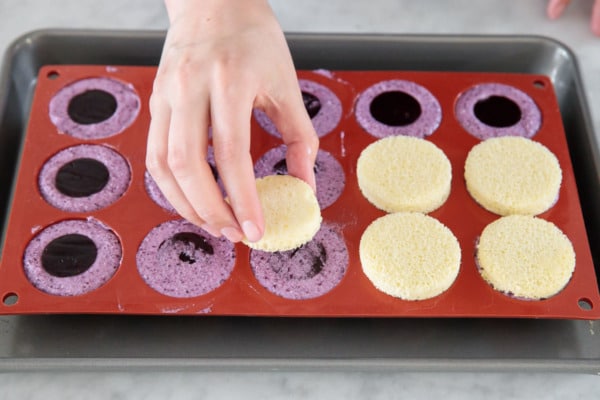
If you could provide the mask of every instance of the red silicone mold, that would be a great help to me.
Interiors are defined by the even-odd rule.
[[[343,110],[340,124],[321,139],[321,148],[332,154],[342,165],[346,178],[345,188],[336,202],[323,210],[323,220],[336,227],[346,242],[349,259],[345,275],[338,285],[322,296],[305,300],[289,300],[269,292],[255,278],[249,263],[249,249],[240,243],[235,246],[236,261],[230,276],[221,286],[206,294],[190,298],[176,298],[159,293],[147,285],[136,268],[136,253],[145,236],[157,225],[178,218],[151,201],[144,187],[145,145],[149,121],[148,102],[156,67],[46,66],[40,71],[21,157],[0,267],[0,314],[75,313],[282,316],[360,317],[504,317],[594,319],[600,318],[600,297],[561,117],[551,81],[545,76],[518,74],[389,71],[298,71],[299,77],[326,86],[340,98]],[[414,82],[428,89],[441,105],[442,117],[438,128],[427,138],[441,148],[451,161],[453,171],[451,196],[442,207],[429,214],[447,226],[458,239],[462,250],[462,261],[457,279],[447,291],[434,298],[421,301],[405,301],[379,292],[362,272],[358,254],[360,236],[371,221],[385,214],[368,202],[360,193],[355,172],[357,158],[364,147],[376,140],[359,125],[354,114],[354,106],[358,95],[373,84],[393,78]],[[480,140],[467,132],[455,118],[454,109],[459,95],[477,84],[492,82],[506,84],[524,91],[538,106],[542,114],[542,125],[533,139],[543,144],[556,155],[563,170],[563,180],[557,204],[539,216],[557,225],[572,241],[576,255],[576,267],[571,280],[563,290],[551,298],[534,301],[519,300],[496,291],[481,278],[474,261],[475,243],[485,226],[500,217],[481,208],[466,191],[463,175],[467,152]],[[109,227],[119,239],[123,250],[121,263],[112,277],[101,287],[80,295],[62,296],[45,293],[34,286],[24,272],[23,260],[26,247],[41,229],[64,220],[76,219],[85,220],[91,217]],[[131,169],[131,183],[122,198],[107,207],[92,212],[70,212],[59,210],[46,202],[38,189],[38,175],[46,160],[61,150],[81,143],[105,145],[115,150],[127,160]],[[59,133],[50,120],[48,110],[50,100],[60,89],[73,82],[90,77],[108,77],[131,85],[141,100],[141,109],[136,119],[121,133],[98,140],[86,140]],[[268,133],[253,119],[252,124],[252,155],[255,161],[267,151],[281,144],[281,140]]]

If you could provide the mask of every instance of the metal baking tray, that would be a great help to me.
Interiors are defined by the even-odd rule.
[[[0,316],[0,370],[165,369],[318,370],[332,368],[339,370],[486,371],[543,371],[600,373],[600,321],[539,319],[377,318],[285,318],[70,315]],[[542,37],[505,36],[428,36],[287,34],[297,69],[336,69],[509,72],[547,75],[552,80],[559,103],[572,159],[597,277],[600,266],[600,248],[591,244],[600,242],[600,155],[597,138],[592,129],[582,83],[574,54],[561,43]],[[13,182],[39,67],[50,64],[92,64],[157,65],[165,32],[44,30],[30,33],[16,40],[6,53],[0,77],[0,226],[5,227]]]

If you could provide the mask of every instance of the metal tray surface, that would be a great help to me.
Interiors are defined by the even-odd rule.
[[[170,317],[85,315],[0,316],[0,370],[165,369],[233,369],[252,370],[301,369],[449,371],[507,371],[509,370],[600,373],[600,334],[596,333],[599,321],[529,319],[321,318]],[[551,78],[558,99],[572,159],[597,277],[600,266],[600,248],[593,245],[600,240],[600,210],[596,205],[600,200],[600,157],[597,137],[593,133],[576,59],[563,44],[541,37],[493,36],[423,36],[287,34],[297,69],[343,69],[505,72],[540,74]],[[5,228],[13,179],[39,68],[49,64],[96,64],[157,65],[165,32],[47,30],[33,32],[16,40],[6,53],[0,76],[0,225]]]

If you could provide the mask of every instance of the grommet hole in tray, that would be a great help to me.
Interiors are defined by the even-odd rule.
[[[18,301],[19,298],[17,294],[15,293],[8,293],[6,294],[5,294],[2,300],[3,304],[6,306],[11,306],[15,305]]]
[[[586,298],[582,298],[578,300],[578,305],[580,309],[587,311],[589,311],[593,309],[593,305],[592,301]]]

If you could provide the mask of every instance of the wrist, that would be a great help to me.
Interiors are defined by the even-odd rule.
[[[172,25],[176,20],[184,16],[188,16],[202,17],[204,21],[209,21],[217,18],[221,18],[225,15],[232,13],[246,13],[259,10],[266,8],[270,10],[270,8],[268,0],[164,0],[170,24]]]

